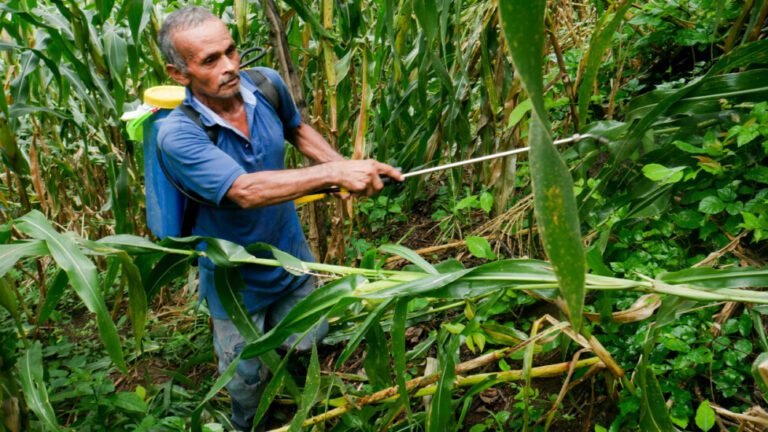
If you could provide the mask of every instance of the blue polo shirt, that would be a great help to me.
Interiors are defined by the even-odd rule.
[[[219,125],[217,142],[215,146],[204,131],[179,109],[175,109],[163,120],[158,132],[158,140],[165,152],[165,162],[170,173],[179,184],[210,202],[221,204],[235,179],[241,175],[260,171],[284,169],[285,147],[285,132],[295,129],[301,122],[301,117],[280,75],[274,69],[258,68],[275,85],[280,101],[280,108],[277,112],[245,72],[241,72],[240,89],[245,105],[250,135],[250,139],[195,98],[189,89],[183,103],[190,106],[200,113],[201,122],[207,126]],[[313,261],[293,201],[252,209],[237,209],[200,206],[192,234],[220,238],[245,246],[258,242],[267,243],[304,261]],[[273,303],[303,283],[308,276],[293,276],[281,267],[247,265],[239,267],[247,288],[240,292],[248,312],[253,313]],[[227,315],[217,295],[214,283],[214,265],[208,258],[201,258],[199,262],[200,298],[206,299],[212,316],[217,319],[228,319]],[[269,253],[257,254],[262,257],[271,258]]]

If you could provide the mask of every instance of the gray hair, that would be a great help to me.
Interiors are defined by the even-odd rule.
[[[187,73],[187,65],[185,59],[180,55],[175,46],[173,39],[176,32],[188,29],[213,19],[219,18],[207,9],[196,6],[188,6],[175,11],[168,16],[163,23],[158,38],[158,43],[167,63],[172,64],[183,73]]]

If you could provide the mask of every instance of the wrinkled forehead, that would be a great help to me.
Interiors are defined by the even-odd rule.
[[[226,51],[234,42],[225,24],[218,18],[213,18],[194,26],[176,31],[173,36],[174,43],[178,52],[186,59],[204,58],[217,52]]]

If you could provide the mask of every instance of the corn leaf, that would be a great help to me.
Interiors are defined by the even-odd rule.
[[[243,350],[242,357],[247,359],[260,355],[281,345],[290,335],[307,331],[335,307],[344,308],[354,300],[348,296],[356,286],[365,280],[358,276],[350,276],[319,287],[293,307],[280,323],[259,339],[249,343]]]
[[[64,293],[68,283],[67,273],[63,270],[59,270],[52,282],[48,287],[46,297],[37,322],[38,326],[45,324],[54,310]]]
[[[414,251],[403,246],[392,244],[388,244],[379,247],[380,250],[386,253],[397,255],[409,261],[423,270],[427,273],[435,275],[440,273],[429,263]]]
[[[586,122],[588,104],[594,87],[594,83],[606,52],[611,48],[613,38],[627,11],[632,6],[632,2],[625,0],[623,4],[619,6],[615,13],[611,14],[604,14],[600,19],[592,35],[587,53],[581,81],[578,90],[578,110],[579,118]]]
[[[441,374],[437,384],[436,391],[431,401],[427,426],[427,432],[443,432],[454,429],[451,426],[453,416],[452,397],[452,390],[454,381],[456,377],[455,368],[456,356],[458,355],[459,343],[459,339],[458,335],[450,335],[448,341],[441,346],[440,355],[439,355]]]
[[[335,368],[339,368],[357,348],[364,337],[368,330],[374,323],[378,322],[381,316],[390,306],[396,300],[392,298],[386,300],[380,304],[370,313],[366,317],[365,321],[360,325],[355,328],[355,332],[346,343],[344,349],[335,363]]]
[[[533,108],[529,133],[530,151],[530,162],[536,215],[546,251],[551,261],[559,282],[560,293],[565,300],[572,326],[577,329],[581,327],[585,290],[585,274],[586,268],[584,252],[582,248],[578,212],[573,191],[573,183],[569,170],[553,145],[545,109],[543,83],[544,18],[546,1],[509,0],[499,3],[499,10],[502,26],[515,67],[531,100]]]
[[[320,386],[320,369],[317,348],[313,343],[311,357],[309,367],[307,371],[307,377],[299,408],[290,425],[289,432],[297,432],[302,430],[302,425],[314,404],[319,394]]]
[[[48,249],[44,241],[36,240],[30,240],[16,243],[0,245],[0,276],[5,275],[21,258],[35,256],[43,256],[48,255]]]
[[[392,357],[395,371],[395,382],[398,387],[399,400],[405,408],[410,422],[413,423],[413,414],[411,410],[408,393],[405,382],[406,366],[407,361],[406,356],[405,334],[407,318],[407,307],[409,302],[407,298],[402,298],[397,300],[393,316],[391,331]]]
[[[768,269],[764,268],[734,268],[724,269],[702,268],[691,268],[680,271],[662,274],[658,278],[662,281],[672,284],[685,284],[694,285],[698,287],[714,289],[749,288],[758,288],[768,286]]]
[[[36,414],[38,418],[45,426],[46,430],[57,431],[63,430],[57,422],[55,414],[49,400],[48,393],[43,375],[42,348],[39,341],[35,341],[29,348],[24,351],[19,361],[19,377],[27,405]]]
[[[121,370],[128,371],[123,355],[121,343],[114,323],[111,318],[98,282],[97,270],[94,264],[86,257],[69,237],[62,235],[55,231],[43,214],[38,211],[34,210],[19,219],[19,228],[31,237],[45,240],[51,255],[60,267],[66,272],[70,282],[78,295],[89,310],[96,315],[100,336],[111,358]]]
[[[138,268],[134,262],[126,252],[121,252],[116,255],[121,265],[123,275],[128,285],[130,317],[133,331],[137,346],[141,347],[147,318],[147,308],[148,310],[147,295],[143,287],[141,276]]]
[[[274,399],[280,391],[286,380],[287,371],[286,370],[286,366],[290,357],[290,353],[287,353],[276,370],[272,371],[272,376],[269,382],[265,387],[259,402],[257,410],[254,416],[253,423],[258,424],[264,417]]]

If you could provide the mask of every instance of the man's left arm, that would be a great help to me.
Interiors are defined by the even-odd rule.
[[[317,163],[324,163],[345,160],[318,132],[308,124],[301,122],[299,126],[289,132],[286,137],[301,153]]]

